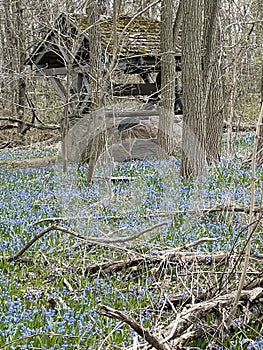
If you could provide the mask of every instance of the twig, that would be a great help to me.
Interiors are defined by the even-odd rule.
[[[245,256],[244,265],[238,288],[232,308],[228,318],[226,322],[226,328],[229,328],[233,318],[234,318],[244,285],[251,253],[251,243],[254,231],[254,225],[252,225],[254,220],[255,208],[255,192],[257,179],[256,176],[256,165],[258,145],[259,143],[261,125],[263,120],[263,103],[262,103],[257,125],[255,138],[253,151],[252,156],[252,163],[251,167],[252,171],[251,180],[251,196],[250,203],[249,222],[247,239],[246,244]]]
[[[175,252],[185,250],[193,247],[197,245],[199,245],[206,242],[215,242],[219,240],[219,238],[212,238],[208,237],[204,237],[196,241],[192,242],[188,244],[186,244],[174,249],[171,251],[172,253]]]
[[[117,319],[129,325],[135,331],[153,347],[158,350],[169,350],[169,347],[162,343],[162,341],[155,336],[151,334],[148,330],[144,328],[133,319],[122,312],[118,310],[106,306],[102,306],[102,307],[99,312],[102,315]]]
[[[242,228],[241,231],[237,233],[233,243],[230,251],[228,254],[228,259],[225,261],[225,265],[219,285],[220,286],[218,292],[228,283],[228,279],[223,280],[225,279],[223,277],[225,273],[229,266],[229,261],[233,256],[234,255],[236,256],[234,253],[238,240],[245,231],[249,229],[249,226],[253,226],[253,230],[251,233],[252,236],[254,232],[259,225],[262,220],[262,216],[263,214],[260,214],[258,218],[256,220]],[[247,241],[246,243],[241,251],[237,256],[237,257],[229,273],[229,277],[235,273],[237,266],[241,263],[241,259],[244,257],[244,253],[246,249],[246,247]],[[253,257],[256,258],[256,257],[257,256]]]

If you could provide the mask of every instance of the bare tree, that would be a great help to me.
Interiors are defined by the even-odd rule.
[[[24,6],[21,0],[17,0],[15,3],[15,9],[17,16],[17,39],[16,37],[18,54],[17,70],[19,75],[18,84],[18,99],[17,112],[18,118],[22,121],[19,124],[18,131],[19,135],[22,135],[23,128],[24,110],[26,102],[26,96],[25,98],[26,89],[26,85],[25,78],[23,75],[23,71],[25,70],[26,48],[25,50],[26,43],[25,43],[24,20]]]
[[[174,10],[174,2],[171,0],[162,0],[161,17],[161,31],[160,35],[162,59],[161,60],[161,85],[162,89],[161,106],[158,135],[158,143],[162,149],[166,151],[169,154],[173,154],[174,149],[173,132],[174,115],[175,93],[175,64],[174,47],[173,32]]]
[[[263,12],[262,5],[260,0],[256,0],[254,1],[255,11],[257,15],[256,19],[257,19],[256,41],[258,42],[259,46],[259,52],[261,59],[261,68],[260,66],[261,75],[259,83],[260,87],[260,102],[261,108],[262,110],[263,102],[263,45],[262,41],[263,33],[263,24],[262,20],[263,16]],[[257,156],[257,160],[259,165],[263,165],[263,124],[259,125],[258,143]]]
[[[3,129],[17,130],[17,133],[11,132],[2,133],[1,137],[9,142],[24,142],[24,136],[28,130],[33,130],[28,125],[34,123],[35,117],[38,113],[51,119],[56,118],[58,114],[57,111],[53,114],[45,110],[45,106],[50,106],[55,99],[53,95],[51,95],[46,82],[42,83],[32,75],[25,65],[27,55],[40,39],[44,38],[48,30],[52,29],[53,21],[58,15],[59,4],[63,1],[61,0],[56,1],[53,0],[41,2],[34,0],[22,1],[24,0],[9,0],[0,2],[0,18],[1,36],[0,59],[1,103],[1,116],[4,120],[10,117],[17,122],[3,122]],[[39,136],[33,131],[30,135],[35,139]],[[39,112],[36,106],[41,106]],[[19,134],[19,139],[15,136]]]
[[[21,1],[17,0],[11,2],[7,1],[2,4],[3,8],[2,9],[3,11],[1,15],[2,35],[2,72],[5,76],[5,90],[9,93],[5,96],[11,103],[11,107],[7,102],[5,105],[12,110],[12,114],[17,115],[21,119],[23,119],[25,99],[25,82],[22,73],[24,69],[25,53],[25,39],[23,15],[24,9]],[[20,126],[19,131],[21,132],[22,128]]]
[[[206,145],[207,159],[209,163],[220,160],[222,145],[221,147],[222,137],[224,116],[223,87],[221,69],[219,37],[219,28],[218,24],[219,16],[219,11],[221,0],[205,0],[204,5],[204,32],[203,47],[204,51],[203,66],[204,99],[204,108],[206,119]]]
[[[202,45],[203,23],[204,0],[198,0],[194,2],[183,1],[182,12],[183,10],[182,43],[182,73],[183,91],[184,111],[182,145],[181,176],[200,176],[205,174],[207,164],[206,160],[205,139],[206,127],[205,118],[203,85],[202,72]]]
[[[101,42],[99,24],[99,9],[98,2],[92,0],[87,2],[86,10],[89,20],[89,76],[91,96],[91,106],[92,110],[100,109],[104,105],[103,100],[103,78],[102,55]],[[93,139],[91,154],[89,161],[89,164],[87,177],[87,181],[90,182],[92,178],[94,171],[95,166],[99,156],[102,152],[106,146],[106,139],[107,135],[104,131],[105,127],[105,120],[102,120],[99,115],[95,115],[93,119],[94,130],[98,129],[97,134]]]

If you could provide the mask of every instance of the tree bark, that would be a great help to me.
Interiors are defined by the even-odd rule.
[[[206,143],[207,159],[209,163],[220,160],[224,117],[223,112],[223,90],[222,77],[219,57],[220,53],[218,49],[219,38],[218,15],[221,0],[204,0],[204,52],[203,67],[204,65],[203,75],[205,112],[206,120]]]
[[[181,176],[188,176],[198,177],[206,174],[207,166],[205,144],[205,130],[206,126],[205,119],[205,112],[203,106],[203,98],[202,59],[202,50],[203,18],[204,0],[197,0],[193,2],[187,1],[183,1],[182,8],[183,13],[182,38],[182,71],[183,91],[184,111],[183,126],[182,145]]]
[[[91,98],[91,107],[93,111],[100,108],[103,102],[103,95],[101,90],[102,74],[102,52],[100,35],[99,22],[99,12],[98,1],[90,0],[87,5],[86,10],[89,20],[89,78]]]
[[[26,101],[26,86],[25,79],[23,76],[23,72],[25,68],[24,64],[26,59],[25,50],[25,44],[24,21],[24,10],[22,2],[19,0],[17,0],[15,4],[15,8],[17,15],[17,46],[18,54],[17,71],[19,75],[18,86],[18,98],[17,113],[18,117],[21,121],[18,126],[18,133],[20,137],[22,137],[22,133],[24,126],[23,122],[24,116],[24,112]]]
[[[173,30],[173,23],[174,17],[173,12],[174,4],[174,0],[162,0],[161,19],[161,26],[160,31],[161,47],[162,56],[161,65],[161,91],[162,89],[160,108],[161,106],[158,135],[158,143],[163,150],[168,154],[173,154],[174,150],[174,141],[173,134],[174,114],[175,92],[175,60],[174,53]]]
[[[260,128],[259,133],[258,148],[257,155],[257,159],[258,165],[263,165],[263,124],[262,124],[258,127]],[[260,103],[262,109],[263,103],[263,58],[261,54],[261,69],[260,90]],[[258,32],[259,42],[261,42],[261,53],[263,53],[262,34],[263,36],[263,25],[262,21],[258,23]],[[262,20],[263,12],[262,5],[260,0],[256,0],[256,2],[258,13],[258,18]]]
[[[183,18],[182,4],[183,0],[180,0],[178,6],[177,10],[174,24],[173,29],[173,34],[174,48],[175,50],[178,45],[178,38],[182,22]]]
[[[99,25],[99,10],[98,1],[92,1],[92,0],[87,3],[86,12],[89,17],[89,27],[90,25],[89,34],[89,75],[91,99],[91,106],[92,110],[99,110],[104,105],[103,96],[103,78],[102,55],[100,32]],[[107,143],[107,138],[105,117],[94,112],[93,117],[93,127],[96,134],[93,140],[90,159],[89,161],[87,177],[87,182],[91,182],[95,168],[96,163],[101,153],[106,149]]]

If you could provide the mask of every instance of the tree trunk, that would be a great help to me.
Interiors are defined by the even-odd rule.
[[[257,159],[258,165],[263,165],[263,124],[261,124],[260,127],[258,145]],[[263,58],[261,55],[261,70],[260,89],[260,102],[261,108],[262,110],[263,102]],[[258,32],[259,42],[261,42],[261,54],[263,51],[262,37],[263,33],[263,25],[262,21],[258,23]],[[262,19],[263,12],[262,5],[260,0],[257,0],[258,15],[259,19]]]
[[[204,90],[205,94],[204,97],[206,121],[206,143],[207,159],[209,163],[220,160],[224,117],[223,114],[223,88],[220,61],[219,57],[220,53],[218,49],[219,39],[218,17],[219,7],[222,0],[204,0],[204,51],[205,53],[203,63],[204,68],[203,75]]]
[[[24,64],[26,59],[25,50],[25,45],[24,22],[23,14],[24,10],[22,2],[19,0],[17,0],[15,9],[17,14],[17,46],[18,54],[17,71],[19,75],[18,84],[18,98],[17,113],[18,117],[21,121],[18,126],[18,133],[20,137],[22,137],[22,133],[24,126],[23,121],[24,117],[24,113],[26,101],[26,86],[25,79],[23,76],[23,72],[25,68]]]
[[[173,28],[173,32],[174,50],[175,50],[178,45],[178,38],[180,30],[182,23],[183,17],[182,6],[183,0],[180,0],[178,6],[177,10],[174,24]]]
[[[103,79],[102,56],[101,42],[99,26],[98,22],[99,18],[99,10],[98,1],[92,1],[92,0],[87,3],[86,12],[89,17],[89,27],[90,25],[89,34],[89,77],[90,87],[91,109],[96,110],[100,109],[103,105]],[[107,134],[104,132],[106,127],[105,118],[101,118],[94,112],[93,117],[94,138],[92,145],[91,154],[88,167],[87,182],[90,182],[93,176],[96,163],[102,151],[106,148],[107,138]]]
[[[161,19],[161,33],[160,33],[162,57],[161,64],[161,86],[162,90],[160,108],[161,106],[158,135],[158,143],[162,149],[168,154],[174,154],[174,141],[173,134],[174,114],[175,92],[175,61],[174,54],[173,31],[173,26],[174,14],[173,16],[174,1],[170,0],[162,0]]]
[[[1,29],[3,33],[1,44],[1,70],[4,77],[3,91],[5,91],[4,100],[4,107],[12,116],[16,115],[22,121],[24,117],[24,108],[26,100],[25,97],[25,78],[23,74],[25,58],[25,43],[24,22],[23,13],[24,9],[20,0],[10,2],[6,1],[0,6],[1,14],[0,13]],[[18,128],[18,133],[20,136],[23,129],[23,124],[21,121]]]
[[[205,112],[203,106],[203,98],[202,59],[202,45],[203,23],[204,0],[197,0],[193,2],[187,1],[183,1],[182,8],[183,13],[182,40],[182,72],[183,90],[184,112],[183,124],[182,147],[181,172],[181,176],[201,176],[205,174],[207,166],[205,146],[205,130],[206,126],[205,119]]]
[[[93,111],[100,108],[103,103],[103,95],[101,90],[102,76],[102,51],[101,46],[100,31],[98,22],[99,18],[99,10],[97,1],[90,0],[88,4],[86,10],[87,15],[89,19],[89,54],[90,52],[89,61],[89,79],[91,98],[91,107]]]

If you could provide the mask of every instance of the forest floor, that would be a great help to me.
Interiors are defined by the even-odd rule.
[[[60,164],[47,164],[43,167],[27,167],[25,159],[54,158],[58,149],[49,146],[5,148],[0,151],[1,218],[0,226],[2,239],[0,243],[1,261],[0,302],[3,306],[0,312],[0,349],[146,349],[150,347],[160,349],[262,349],[263,256],[262,235],[262,200],[263,168],[257,169],[256,206],[251,253],[244,288],[240,296],[236,316],[230,314],[243,268],[247,238],[251,175],[250,164],[245,162],[251,152],[254,135],[245,133],[234,138],[231,156],[223,155],[221,162],[211,167],[206,178],[195,180],[184,180],[178,175],[180,159],[104,164],[97,168],[94,181],[90,184],[86,183],[86,166],[70,164],[67,174],[63,174]],[[13,167],[11,162],[21,162],[25,166]]]

